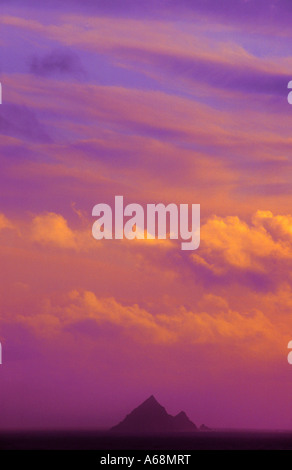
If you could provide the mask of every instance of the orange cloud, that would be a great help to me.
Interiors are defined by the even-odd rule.
[[[124,241],[101,244],[92,239],[90,227],[73,229],[62,215],[50,212],[35,216],[32,220],[22,224],[23,236],[15,239],[15,263],[10,263],[8,269],[17,273],[19,295],[15,295],[15,301],[3,304],[6,322],[21,323],[41,337],[49,337],[66,335],[73,331],[86,336],[82,328],[83,322],[91,322],[85,329],[90,329],[90,325],[96,325],[98,330],[105,332],[113,326],[120,336],[148,344],[207,345],[224,344],[227,349],[235,343],[249,345],[252,351],[267,349],[271,343],[277,352],[286,342],[289,329],[292,300],[291,290],[284,282],[288,282],[286,270],[278,272],[279,289],[274,292],[255,292],[233,280],[235,288],[224,284],[216,285],[200,283],[200,272],[195,272],[195,278],[184,279],[184,264],[180,265],[181,249],[161,250],[153,255],[137,242]],[[233,269],[241,271],[247,270],[263,273],[273,268],[273,276],[279,259],[279,269],[286,263],[291,263],[292,257],[291,242],[291,215],[274,215],[269,211],[257,211],[249,224],[237,217],[210,217],[202,227],[201,246],[196,253],[188,255],[188,259],[219,276]],[[59,282],[48,292],[48,285],[60,270],[66,278],[66,283]],[[51,247],[47,273],[41,274],[47,246]],[[8,226],[7,217],[1,216],[2,226]],[[40,269],[41,285],[35,274],[35,269]],[[30,268],[31,253],[34,253],[34,262]],[[6,248],[0,254],[5,261]],[[19,284],[24,282],[28,284],[25,290]],[[98,254],[95,249],[99,246],[103,247]],[[35,243],[39,243],[39,249],[35,251]],[[138,275],[140,279],[136,286],[135,280]],[[142,296],[144,300],[143,306],[139,303]],[[87,222],[82,215],[82,224]]]
[[[32,222],[32,240],[42,244],[49,244],[63,248],[76,248],[77,246],[76,238],[73,231],[69,228],[66,220],[60,215],[53,213],[46,213],[46,214],[35,216]]]
[[[240,269],[248,269],[261,271],[265,269],[267,262],[272,259],[292,259],[292,250],[291,245],[287,243],[287,234],[290,235],[292,216],[273,216],[272,212],[257,211],[252,220],[250,225],[236,216],[221,217],[213,216],[201,227],[201,241],[202,251],[192,255],[193,261],[197,264],[201,264],[218,273],[228,266]],[[224,265],[220,264],[220,259],[224,261]]]
[[[11,229],[14,228],[14,225],[4,214],[0,213],[0,231],[7,228]]]
[[[213,312],[201,311],[195,312],[188,310],[181,306],[175,314],[160,313],[155,315],[137,305],[124,305],[113,298],[105,298],[97,297],[92,291],[79,291],[75,290],[66,294],[60,304],[48,300],[44,302],[42,311],[32,316],[19,315],[16,320],[31,328],[37,335],[47,337],[60,334],[64,331],[70,331],[70,328],[90,320],[102,329],[107,325],[115,325],[124,335],[130,333],[132,338],[139,342],[167,344],[226,344],[235,342],[248,341],[252,350],[262,349],[269,341],[278,347],[283,343],[283,332],[278,330],[270,319],[262,312],[256,309],[246,312],[240,313],[229,308],[228,304],[225,300],[215,296],[206,298],[205,308],[213,304]]]

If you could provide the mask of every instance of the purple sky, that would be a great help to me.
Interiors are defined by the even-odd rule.
[[[203,422],[212,427],[291,428],[291,368],[287,361],[287,344],[291,337],[292,278],[291,153],[292,108],[287,101],[287,83],[292,80],[291,33],[291,1],[271,0],[142,1],[84,0],[38,2],[2,1],[0,70],[4,101],[0,107],[0,279],[0,338],[3,348],[3,364],[0,368],[0,429],[98,428],[113,425],[152,393],[173,415],[183,409],[198,426]],[[97,241],[91,237],[92,207],[99,202],[113,203],[115,195],[124,195],[126,203],[201,203],[201,246],[196,252],[182,252],[175,242]]]

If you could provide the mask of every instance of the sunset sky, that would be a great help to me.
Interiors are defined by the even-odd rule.
[[[292,338],[292,108],[287,102],[288,83],[292,78],[292,6],[290,0],[99,0],[35,1],[2,0],[0,23],[0,80],[3,88],[0,109],[0,326],[3,362],[0,368],[0,429],[60,428],[81,429],[112,426],[152,393],[172,415],[183,409],[196,424],[227,428],[292,428],[292,367],[287,360],[287,344]],[[137,240],[95,240],[92,236],[92,206],[102,202],[113,205],[115,195],[123,195],[126,203],[192,203],[201,205],[201,246],[195,251],[182,251],[177,241]]]

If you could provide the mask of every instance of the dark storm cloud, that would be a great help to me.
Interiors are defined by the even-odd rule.
[[[79,58],[76,53],[70,50],[56,49],[47,54],[42,57],[35,56],[31,58],[29,66],[30,72],[36,75],[49,76],[58,74],[79,77],[83,75],[84,71]]]

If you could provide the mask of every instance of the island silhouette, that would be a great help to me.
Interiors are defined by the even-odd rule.
[[[103,457],[105,451],[142,450],[146,451],[153,450],[159,455],[159,450],[185,451],[189,454],[195,450],[292,450],[292,432],[275,430],[254,430],[209,428],[203,424],[199,427],[189,419],[184,410],[174,416],[168,414],[164,407],[152,395],[132,411],[118,424],[110,429],[82,430],[30,430],[10,432],[0,432],[0,450],[94,450],[101,450]]]
[[[111,432],[126,434],[146,433],[150,434],[155,433],[166,433],[189,432],[193,432],[198,431],[198,427],[190,420],[184,411],[181,412],[174,416],[168,414],[164,407],[159,403],[153,395],[152,395],[131,412],[118,424],[111,428]],[[206,425],[204,428],[207,429]]]

